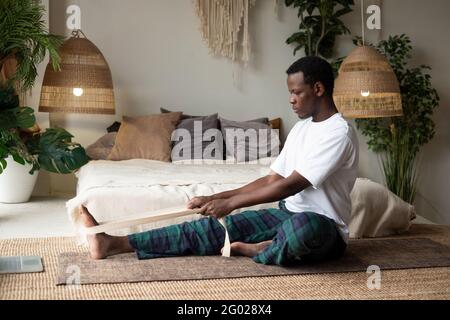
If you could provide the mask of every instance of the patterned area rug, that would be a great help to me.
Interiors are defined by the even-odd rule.
[[[345,272],[366,271],[369,266],[378,266],[381,270],[422,268],[433,267],[450,267],[450,247],[425,238],[412,238],[414,239],[351,240],[344,256],[338,260],[286,268],[287,267],[261,265],[254,262],[250,258],[242,257],[225,258],[220,256],[212,256],[202,257],[192,256],[154,259],[148,260],[138,260],[134,254],[127,254],[110,257],[104,260],[92,260],[87,253],[62,253],[59,257],[57,284],[61,285],[70,284],[89,284],[158,281],[195,280],[235,278],[288,275],[318,273],[338,273]],[[78,277],[74,279],[74,270],[77,270]]]
[[[308,274],[220,279],[146,282],[111,284],[93,284],[77,286],[56,286],[58,267],[58,256],[65,252],[86,253],[86,248],[76,246],[73,238],[42,238],[38,239],[13,239],[0,241],[0,255],[6,256],[17,255],[40,255],[43,260],[45,271],[41,273],[0,275],[0,300],[17,299],[187,299],[191,300],[264,299],[425,299],[450,299],[450,267],[386,270],[381,269],[381,285],[379,289],[370,289],[367,285],[371,275],[364,271],[340,273]],[[410,231],[397,238],[427,238],[446,245],[450,245],[450,227],[430,225],[413,225]]]

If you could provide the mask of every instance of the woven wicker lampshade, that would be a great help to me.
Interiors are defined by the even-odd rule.
[[[340,113],[349,118],[366,118],[381,117],[402,116],[402,105],[399,84],[394,72],[391,67],[387,59],[374,48],[369,46],[357,46],[342,63],[339,71],[339,75],[335,82],[334,99],[336,105]]]
[[[54,71],[51,62],[47,66],[44,77],[40,100],[39,111],[44,112],[78,113],[99,114],[115,114],[115,104],[112,79],[110,70],[106,60],[100,51],[92,42],[85,38],[80,37],[81,30],[77,30],[72,33],[72,37],[67,40],[61,47],[59,51],[61,59],[61,71]]]

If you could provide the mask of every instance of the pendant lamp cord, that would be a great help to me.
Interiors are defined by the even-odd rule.
[[[364,47],[365,43],[365,29],[364,12],[364,0],[361,0],[361,15],[362,31],[362,44]]]

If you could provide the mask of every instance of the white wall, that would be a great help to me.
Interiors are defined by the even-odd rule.
[[[207,114],[218,112],[224,117],[243,120],[263,116],[282,117],[285,131],[289,130],[296,121],[288,103],[285,70],[300,54],[293,58],[291,47],[285,45],[286,38],[297,30],[299,22],[294,9],[279,5],[279,17],[274,14],[275,0],[258,0],[250,20],[253,49],[252,61],[248,68],[243,70],[222,58],[211,57],[201,38],[198,19],[192,0],[132,0],[128,1],[112,0],[80,0],[76,1],[50,0],[50,28],[53,33],[68,34],[65,25],[65,9],[70,4],[78,4],[82,11],[82,28],[88,38],[96,44],[105,56],[111,68],[115,89],[117,108],[117,116],[52,115],[52,122],[69,130],[83,146],[89,144],[105,133],[106,127],[123,115],[139,115],[159,112],[159,107],[178,109],[193,114]],[[422,177],[417,204],[418,213],[436,222],[450,224],[450,198],[447,190],[450,179],[449,111],[447,106],[449,99],[446,89],[449,84],[450,65],[447,58],[450,53],[450,46],[443,37],[450,24],[445,14],[450,8],[450,2],[443,0],[424,1],[420,0],[384,0],[382,4],[382,32],[366,31],[368,41],[376,42],[380,37],[406,32],[412,37],[415,55],[414,64],[430,64],[433,68],[433,83],[441,94],[442,102],[436,113],[437,129],[436,137],[424,150]],[[361,136],[360,174],[381,182],[377,158],[369,151]],[[54,192],[74,192],[75,180],[72,176],[52,176],[52,188]],[[353,13],[346,16],[345,21],[354,34],[361,34],[361,22],[358,0]],[[348,55],[352,47],[350,36],[339,38],[336,56]],[[233,80],[233,69],[238,80],[236,85]],[[366,5],[378,1],[365,1]]]

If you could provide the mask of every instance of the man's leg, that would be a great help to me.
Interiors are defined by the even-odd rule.
[[[333,220],[322,215],[310,212],[296,213],[289,219],[284,221],[270,245],[253,257],[254,261],[263,264],[290,265],[303,261],[320,261],[337,258],[341,256],[345,250],[346,245],[342,239]]]
[[[94,259],[101,259],[116,254],[135,251],[140,259],[185,255],[187,254],[206,255],[218,254],[224,243],[225,233],[220,223],[214,218],[204,218],[198,220],[131,235],[127,237],[115,237],[104,234],[99,234],[88,236],[91,254]],[[256,243],[272,239],[276,234],[278,229],[285,220],[290,218],[291,214],[279,209],[265,209],[256,211],[250,210],[234,215],[227,216],[225,219],[231,242],[240,241],[251,243]],[[81,210],[83,222],[87,228],[98,224],[83,206]],[[236,249],[235,244],[232,248]]]
[[[148,231],[128,236],[130,245],[135,249],[139,258],[144,259],[185,255],[213,255],[218,254],[223,246],[225,236],[225,232],[221,224],[214,218],[209,217],[193,221]],[[225,219],[231,242],[239,241],[255,243],[271,239],[274,237],[284,220],[288,219],[291,215],[279,209],[264,209],[260,210],[248,210],[239,214],[227,216]]]

